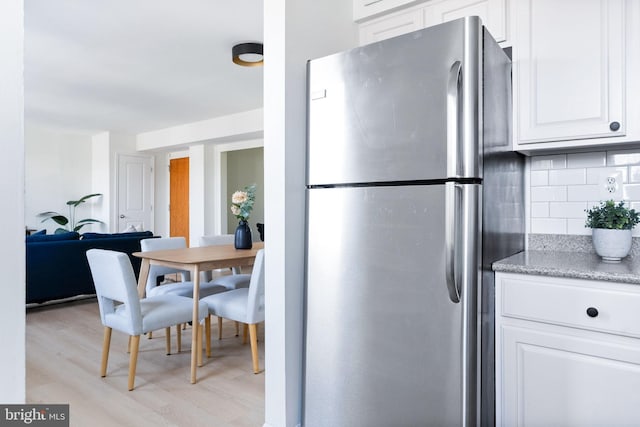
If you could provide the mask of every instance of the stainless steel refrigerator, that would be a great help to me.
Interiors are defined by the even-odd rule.
[[[336,427],[459,426],[492,425],[494,413],[493,328],[493,261],[521,251],[524,246],[523,157],[511,151],[510,124],[510,61],[477,17],[465,18],[312,61],[308,63],[308,154],[303,425]]]

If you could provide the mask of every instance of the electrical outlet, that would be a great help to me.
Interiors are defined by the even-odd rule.
[[[601,201],[608,200],[614,200],[618,201],[623,199],[623,179],[622,172],[618,171],[603,171],[600,176],[600,197]]]

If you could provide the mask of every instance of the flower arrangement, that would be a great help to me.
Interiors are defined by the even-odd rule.
[[[608,200],[593,208],[586,210],[587,214],[587,218],[585,226],[589,228],[596,229],[630,230],[640,222],[640,214],[633,209],[629,209],[624,206],[623,200],[617,204],[612,200]]]
[[[247,221],[250,215],[254,205],[256,185],[252,183],[251,185],[245,186],[243,190],[235,191],[232,196],[230,209],[233,215],[241,221]]]

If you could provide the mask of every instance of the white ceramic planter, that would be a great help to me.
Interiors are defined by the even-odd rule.
[[[632,242],[632,230],[599,229],[592,229],[592,239],[594,248],[597,254],[601,256],[605,262],[618,262],[629,254]]]

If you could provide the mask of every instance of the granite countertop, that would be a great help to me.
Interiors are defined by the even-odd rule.
[[[493,263],[493,270],[497,272],[506,272],[582,279],[610,281],[640,285],[640,258],[628,256],[618,263],[605,262],[597,255],[593,253],[540,250],[528,250]]]

